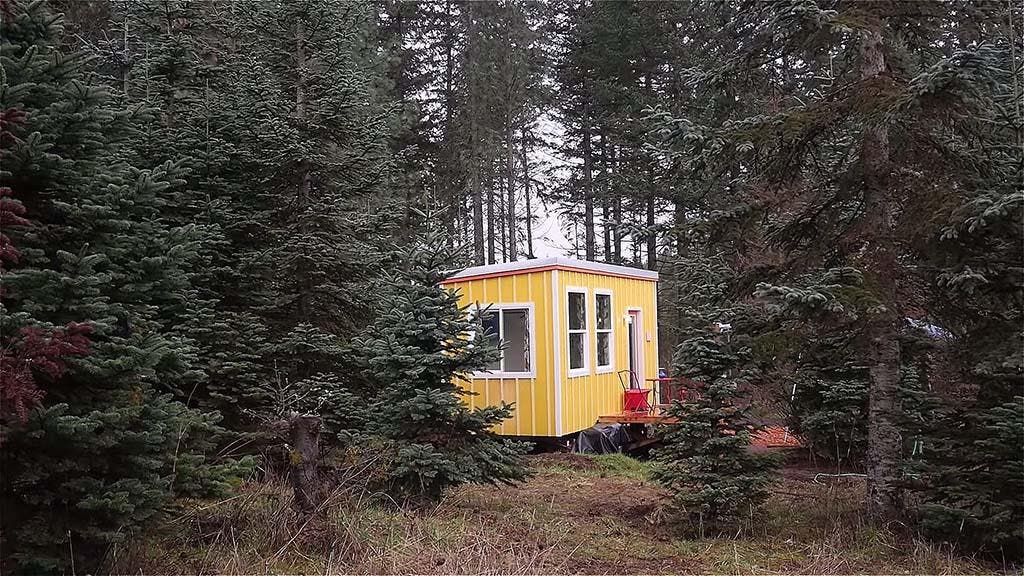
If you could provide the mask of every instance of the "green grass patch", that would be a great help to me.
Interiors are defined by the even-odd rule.
[[[648,480],[652,464],[621,454],[605,454],[601,455],[579,454],[548,454],[535,457],[530,461],[532,467],[540,473],[575,478],[594,478],[617,477],[638,480]]]
[[[622,454],[607,454],[593,456],[599,465],[599,469],[604,476],[615,476],[640,480],[649,480],[650,464]]]

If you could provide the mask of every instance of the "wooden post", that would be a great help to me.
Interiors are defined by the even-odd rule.
[[[318,471],[319,449],[319,442],[321,427],[321,420],[319,416],[294,414],[288,418],[288,424],[290,447],[289,457],[291,482],[293,487],[296,506],[303,513],[313,513],[321,503],[322,493]]]

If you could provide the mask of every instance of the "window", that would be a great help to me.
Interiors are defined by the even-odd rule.
[[[568,326],[569,370],[571,375],[576,371],[576,375],[585,374],[587,370],[588,349],[587,332],[586,292],[569,290],[567,300]]]
[[[529,372],[531,368],[529,350],[530,346],[529,337],[529,312],[525,309],[503,309],[502,314],[502,339],[505,345],[503,352],[502,372]]]
[[[500,310],[489,309],[480,314],[480,320],[483,331],[484,338],[488,341],[491,346],[500,347]],[[501,371],[501,358],[500,356],[485,366],[488,371]]]
[[[603,368],[609,371],[613,368],[612,327],[611,293],[597,293],[595,297],[595,328],[597,353],[596,366],[599,370]]]
[[[532,376],[532,364],[530,336],[531,332],[532,310],[530,306],[518,305],[500,305],[489,307],[478,315],[486,338],[494,345],[502,348],[499,357],[486,366],[487,372],[476,373],[480,377]]]

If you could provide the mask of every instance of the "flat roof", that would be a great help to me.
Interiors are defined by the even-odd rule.
[[[446,279],[442,283],[511,275],[547,270],[563,270],[576,271],[600,275],[631,278],[652,281],[658,281],[658,273],[655,271],[592,261],[586,261],[563,257],[551,257],[545,258],[522,260],[511,262],[471,267],[463,270]]]

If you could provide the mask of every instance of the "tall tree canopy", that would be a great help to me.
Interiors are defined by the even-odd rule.
[[[38,3],[4,3],[2,46],[4,124],[2,186],[5,192],[5,244],[10,243],[2,276],[3,397],[30,378],[38,391],[27,399],[23,396],[2,417],[4,564],[24,573],[95,569],[106,550],[162,515],[179,495],[224,491],[232,466],[205,461],[221,430],[216,415],[188,408],[166,391],[200,386],[204,375],[194,369],[195,346],[164,324],[161,309],[188,307],[198,247],[192,228],[164,222],[159,214],[173,202],[173,189],[182,185],[183,166],[173,160],[143,168],[135,164],[130,144],[143,119],[113,103],[106,89],[90,81],[82,53],[60,50],[63,20]]]
[[[767,324],[740,327],[757,335],[764,361],[775,369],[779,381],[813,387],[830,396],[846,385],[838,405],[855,410],[865,401],[867,469],[871,509],[878,517],[895,518],[903,509],[904,467],[912,449],[904,424],[914,390],[924,375],[930,389],[971,425],[926,441],[953,451],[966,442],[1009,449],[1022,443],[988,424],[993,409],[1005,423],[1018,421],[1022,389],[1020,320],[1021,262],[1021,120],[1018,52],[1020,41],[1004,5],[982,4],[780,2],[748,5],[699,5],[711,15],[725,13],[727,26],[707,44],[705,64],[686,70],[689,88],[709,103],[719,94],[735,94],[740,106],[729,104],[722,117],[662,112],[657,132],[676,168],[721,194],[714,210],[696,222],[677,222],[691,238],[711,223],[720,233],[706,238],[702,249],[728,255],[738,276],[722,306],[722,322],[731,321],[728,302],[755,298],[774,316]],[[976,486],[972,505],[960,478],[930,475],[931,489],[954,516],[980,523],[993,511],[1020,518],[1020,510],[994,485]],[[978,299],[999,312],[994,318],[969,304]],[[997,338],[1001,345],[978,346],[979,339]],[[1020,482],[1020,469],[999,476]],[[973,461],[1000,461],[996,451]],[[966,245],[988,247],[982,255]],[[926,467],[946,460],[938,454]],[[940,418],[940,412],[928,411],[926,418]]]
[[[225,455],[263,452],[280,442],[269,423],[295,412],[322,419],[327,447],[356,458],[390,456],[380,487],[405,499],[436,498],[462,482],[509,482],[521,479],[520,446],[494,437],[488,428],[509,414],[506,406],[471,412],[459,400],[459,377],[493,351],[463,345],[474,324],[435,283],[450,268],[560,254],[659,271],[660,365],[705,382],[713,393],[700,404],[680,405],[659,475],[677,503],[725,521],[764,499],[766,465],[742,452],[746,429],[761,419],[785,419],[817,455],[867,473],[869,510],[880,523],[895,519],[989,554],[1023,554],[1024,428],[1024,91],[1020,11],[1008,1],[696,0],[690,2],[569,0],[220,2],[215,0],[0,0],[3,33],[0,78],[0,373],[4,562],[24,572],[97,570],[110,546],[153,524],[181,495],[218,491],[241,469]],[[701,475],[705,492],[693,491],[690,474]],[[539,240],[554,231],[568,246]]]

